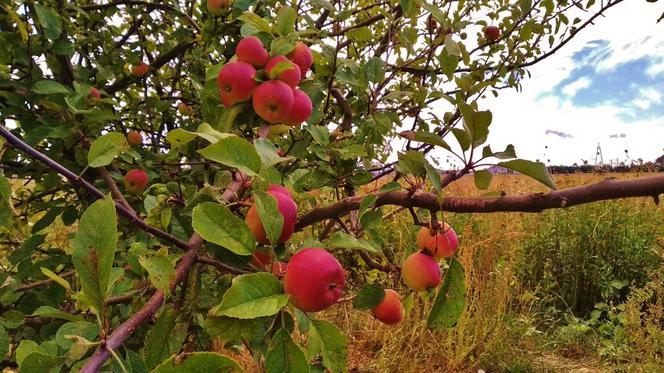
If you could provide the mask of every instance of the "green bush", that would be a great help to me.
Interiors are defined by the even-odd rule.
[[[554,211],[524,219],[524,232],[530,232],[521,245],[516,271],[524,291],[535,294],[535,308],[555,322],[562,320],[563,316],[570,313],[580,318],[588,318],[598,302],[621,303],[627,298],[630,288],[643,286],[649,279],[648,273],[658,267],[662,260],[656,249],[658,235],[662,231],[661,216],[653,216],[653,212],[642,205],[621,203],[595,203],[589,205]]]

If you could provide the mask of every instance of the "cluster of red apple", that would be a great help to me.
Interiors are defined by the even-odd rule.
[[[286,263],[274,260],[272,250],[267,247],[254,252],[252,262],[255,266],[270,271],[279,277],[284,277],[284,290],[290,297],[291,303],[300,310],[307,312],[317,312],[326,309],[338,301],[342,294],[345,281],[345,271],[334,256],[322,248],[306,248],[299,251]],[[425,227],[419,231],[417,241],[420,252],[413,254],[406,259],[402,269],[403,278],[407,285],[415,291],[422,291],[439,286],[441,279],[440,267],[436,260],[450,257],[456,252],[458,245],[457,235],[446,222],[442,227],[437,227],[433,230]],[[277,207],[283,218],[283,225],[277,244],[285,243],[294,232],[297,216],[297,206],[289,190],[281,185],[269,185],[267,193],[277,201]],[[395,324],[403,320],[405,313],[399,294],[391,289],[386,289],[382,302],[372,309],[373,315],[382,322],[388,324]],[[255,205],[251,205],[244,220],[258,243],[266,245],[269,241]]]
[[[410,255],[405,261],[402,270],[402,276],[406,284],[413,290],[418,292],[437,287],[441,282],[441,274],[440,267],[436,259],[442,259],[453,256],[458,247],[458,238],[454,230],[445,222],[442,227],[436,227],[432,229],[423,226],[418,233],[417,240],[418,247],[421,251]]]
[[[271,124],[281,123],[292,126],[296,126],[307,120],[312,113],[313,105],[308,95],[298,88],[300,81],[304,79],[313,62],[313,57],[309,48],[301,42],[296,43],[295,47],[287,56],[279,55],[270,57],[261,40],[253,35],[242,39],[237,45],[234,59],[222,67],[217,78],[217,84],[220,91],[221,101],[225,107],[230,107],[238,103],[252,100],[254,110],[259,117]],[[262,73],[258,73],[257,69],[262,69]],[[259,83],[262,78],[266,80]]]

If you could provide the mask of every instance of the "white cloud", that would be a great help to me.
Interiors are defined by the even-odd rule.
[[[567,85],[562,88],[562,92],[566,95],[570,97],[575,96],[578,91],[589,87],[592,82],[589,78],[585,77],[581,77],[581,78]]]
[[[653,103],[660,104],[662,99],[662,94],[654,88],[650,87],[646,88],[642,88],[639,90],[641,97],[642,97]]]
[[[664,74],[664,58],[658,60],[658,62],[654,62],[650,64],[650,66],[646,69],[646,73],[651,77],[654,78],[660,75]]]
[[[644,110],[646,110],[650,108],[651,101],[650,101],[646,99],[636,99],[632,101],[632,104],[636,106],[638,108]]]

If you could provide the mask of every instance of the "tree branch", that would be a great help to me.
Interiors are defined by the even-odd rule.
[[[654,176],[627,180],[607,179],[597,183],[545,193],[540,193],[492,198],[462,198],[448,197],[439,202],[435,193],[418,193],[411,195],[407,192],[397,191],[377,194],[376,206],[391,205],[399,205],[407,208],[412,207],[424,208],[434,211],[485,213],[494,212],[540,212],[547,209],[562,208],[603,200],[636,197],[656,197],[664,192],[664,176]],[[338,217],[357,209],[365,195],[361,195],[344,199],[331,205],[314,209],[298,219],[296,230],[300,230],[310,225],[323,220]]]
[[[75,174],[47,156],[41,153],[24,142],[0,124],[0,136],[4,137],[10,144],[30,157],[42,163],[51,169],[66,177],[72,184],[77,185],[87,190],[98,199],[104,198],[105,194],[87,181]],[[166,232],[151,226],[144,222],[139,216],[119,202],[114,203],[118,211],[127,218],[134,224],[146,232],[156,237],[164,239],[185,250],[189,249],[189,246],[184,242]]]
[[[200,27],[191,16],[169,5],[161,3],[157,3],[145,1],[127,0],[117,0],[112,2],[104,4],[81,6],[80,8],[87,11],[92,10],[101,10],[119,6],[120,5],[136,5],[148,7],[148,11],[151,8],[158,9],[171,12],[187,19],[187,20],[196,30],[199,34],[201,31]]]

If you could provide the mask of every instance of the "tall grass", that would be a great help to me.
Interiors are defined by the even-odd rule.
[[[459,259],[465,268],[466,308],[456,327],[435,332],[426,328],[426,318],[433,299],[433,294],[407,295],[406,300],[409,310],[406,320],[395,327],[383,326],[366,312],[356,311],[348,304],[328,310],[321,316],[335,321],[349,336],[349,366],[363,372],[475,372],[479,369],[494,372],[565,372],[577,367],[619,367],[626,371],[647,371],[661,362],[664,345],[664,284],[653,274],[662,270],[662,249],[656,241],[664,236],[664,212],[645,198],[620,202],[605,202],[536,214],[501,213],[495,214],[447,214],[444,219],[451,222],[460,237]],[[410,214],[401,212],[383,226],[385,257],[398,264],[415,249],[415,229]],[[493,182],[494,190],[504,190],[512,194],[540,188],[524,177],[500,175]],[[369,271],[364,280],[373,281],[378,277],[405,296],[409,293],[398,276]],[[597,181],[601,175],[565,175],[556,177],[558,185],[565,187]],[[454,195],[478,195],[469,177],[449,186]],[[574,354],[561,356],[560,343],[578,344]],[[601,351],[614,351],[609,359]]]

